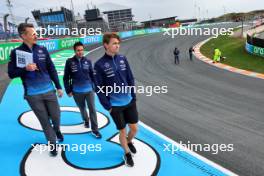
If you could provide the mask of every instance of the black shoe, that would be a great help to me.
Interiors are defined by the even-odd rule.
[[[101,139],[102,137],[102,136],[99,131],[92,131],[91,134],[94,135],[97,139]]]
[[[50,156],[54,157],[57,156],[58,150],[57,152],[58,149],[57,144],[50,144],[49,148],[50,146]]]
[[[132,154],[136,154],[137,152],[137,151],[135,147],[131,141],[129,144],[128,142],[128,146]]]
[[[90,128],[89,122],[87,121],[84,122],[84,127],[86,128]]]
[[[64,138],[61,132],[59,131],[57,131],[56,134],[57,138],[59,142],[63,142],[64,140]]]
[[[134,165],[134,161],[133,161],[131,153],[128,153],[124,155],[123,158],[124,161],[126,166],[131,167],[135,166]]]

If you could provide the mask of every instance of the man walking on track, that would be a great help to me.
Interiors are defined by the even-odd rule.
[[[100,101],[104,108],[109,111],[115,123],[116,127],[119,131],[119,140],[121,145],[124,150],[124,156],[123,158],[127,166],[132,167],[134,166],[134,162],[132,157],[137,151],[132,141],[136,134],[138,129],[138,114],[136,104],[136,98],[134,90],[130,89],[132,91],[124,92],[114,92],[112,91],[106,92],[106,87],[110,87],[114,89],[117,87],[121,88],[124,86],[134,87],[134,79],[128,62],[125,56],[118,54],[120,46],[120,39],[118,35],[114,33],[108,33],[103,36],[103,45],[105,49],[106,53],[96,62],[94,67],[95,73],[96,87],[96,91]],[[126,131],[126,127],[128,124],[129,130],[128,134]]]
[[[189,57],[192,62],[193,60],[193,54],[194,50],[193,47],[190,47],[189,50]]]
[[[11,79],[18,77],[20,77],[22,81],[25,90],[24,97],[27,101],[30,106],[38,119],[41,125],[47,140],[50,145],[50,152],[51,156],[57,156],[57,150],[56,139],[61,142],[64,140],[63,136],[60,131],[60,109],[56,95],[55,90],[53,83],[54,83],[59,97],[63,97],[63,92],[60,84],[57,72],[46,48],[42,46],[36,44],[37,40],[36,32],[32,24],[22,23],[18,27],[18,32],[20,36],[23,40],[23,43],[18,47],[11,51],[10,60],[8,64],[8,74]]]
[[[75,57],[70,58],[66,61],[63,80],[64,80],[64,86],[67,93],[69,97],[73,97],[76,103],[79,108],[84,122],[84,126],[88,128],[90,127],[89,120],[90,118],[91,124],[92,133],[97,139],[102,137],[98,130],[97,116],[95,106],[94,93],[93,88],[94,90],[94,75],[91,61],[84,57],[84,46],[80,41],[74,44]],[[86,102],[89,110],[89,118],[88,116],[86,108]]]
[[[176,46],[173,53],[175,58],[174,62],[176,65],[180,64],[179,57],[180,52]]]

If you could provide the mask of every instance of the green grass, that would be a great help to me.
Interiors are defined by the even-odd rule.
[[[239,38],[235,38],[228,36],[220,36],[217,38],[212,39],[201,47],[201,53],[209,58],[213,59],[214,47],[218,47],[222,53],[222,56],[226,57],[227,59],[223,62],[222,63],[238,68],[242,69],[256,72],[260,73],[264,73],[264,58],[259,56],[249,54],[245,49],[245,39]]]

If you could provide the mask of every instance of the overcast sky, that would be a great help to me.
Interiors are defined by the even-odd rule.
[[[219,0],[217,1],[211,0],[151,0],[116,0],[110,2],[131,8],[134,15],[136,21],[142,21],[152,19],[163,18],[171,16],[177,16],[181,19],[191,18],[200,16],[201,18],[214,17],[221,15],[225,12],[229,13],[232,12],[246,12],[259,9],[264,9],[264,5],[263,0]],[[31,10],[36,9],[40,9],[52,7],[56,7],[65,6],[66,8],[70,8],[70,0],[11,0],[13,7],[13,13],[15,16],[28,17],[28,16],[32,17]],[[87,7],[87,4],[93,4],[100,7],[100,4],[109,3],[109,1],[103,0],[98,0],[94,1],[88,0],[73,0],[75,12],[80,12],[82,16],[84,13],[84,11]],[[6,0],[0,0],[0,16],[8,12],[6,5]]]

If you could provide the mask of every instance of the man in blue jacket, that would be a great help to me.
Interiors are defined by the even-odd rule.
[[[73,97],[76,103],[79,108],[84,122],[84,126],[89,129],[89,117],[90,117],[92,133],[97,139],[102,137],[98,130],[97,116],[96,114],[94,98],[94,75],[91,61],[84,57],[84,46],[80,41],[74,44],[75,57],[70,58],[66,61],[63,80],[64,80],[64,86],[67,93],[69,97]],[[89,109],[89,116],[88,118],[86,107],[86,102]]]
[[[134,90],[132,87],[134,87],[134,78],[127,60],[126,57],[118,54],[120,46],[120,40],[119,36],[114,33],[108,33],[103,36],[103,45],[106,51],[103,57],[100,58],[95,64],[94,68],[95,72],[96,92],[103,107],[110,112],[117,129],[119,130],[119,137],[120,143],[125,153],[123,158],[127,166],[132,167],[134,166],[134,162],[131,154],[136,154],[136,149],[132,142],[132,141],[136,134],[138,129],[137,125],[138,121],[138,114],[136,104],[136,98]],[[112,91],[107,92],[109,88],[113,89],[118,87],[121,88],[127,87],[131,87],[130,91]],[[130,130],[127,135],[126,128],[127,124]]]
[[[50,153],[53,157],[57,155],[57,147],[56,142],[57,138],[61,143],[63,140],[63,136],[60,131],[60,109],[56,95],[55,90],[53,83],[54,83],[59,97],[63,97],[63,92],[60,84],[57,72],[46,48],[42,46],[36,44],[37,40],[37,36],[34,28],[32,24],[21,23],[18,27],[18,32],[20,36],[23,39],[23,43],[18,47],[11,51],[10,60],[8,64],[8,74],[11,79],[18,77],[20,77],[22,81],[24,88],[24,97],[27,101],[38,119],[41,125],[45,135],[50,144]],[[52,124],[50,121],[51,118]]]

